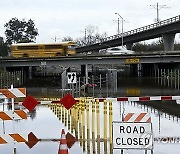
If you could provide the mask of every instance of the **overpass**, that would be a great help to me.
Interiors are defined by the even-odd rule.
[[[44,58],[5,58],[0,59],[0,66],[3,67],[16,67],[43,66],[56,66],[60,65],[65,66],[70,65],[74,66],[75,65],[96,64],[117,64],[121,65],[128,64],[150,64],[169,63],[180,63],[180,51],[176,51],[172,52],[168,52],[152,53],[148,53],[144,54],[140,53],[139,54],[123,55],[98,55],[80,56],[56,57],[52,58],[48,57]]]
[[[150,53],[142,54],[142,53],[131,55],[96,55],[82,56],[56,57],[52,58],[48,57],[44,58],[4,58],[0,59],[0,66],[3,67],[9,71],[13,71],[22,70],[26,75],[30,78],[32,78],[32,74],[34,69],[39,66],[45,68],[49,66],[59,66],[72,67],[80,66],[84,65],[85,67],[86,72],[88,70],[86,69],[88,65],[100,65],[104,64],[106,67],[114,65],[114,64],[119,66],[128,65],[130,66],[132,71],[135,75],[138,71],[136,70],[146,70],[146,72],[157,69],[166,68],[174,68],[174,66],[178,66],[180,62],[180,51],[175,51],[177,52],[166,52],[154,53]]]
[[[101,49],[109,48],[110,47],[121,46],[122,39],[123,37],[123,43],[126,45],[127,49],[131,49],[133,44],[133,43],[146,40],[152,39],[156,38],[161,37],[163,38],[164,46],[165,51],[173,51],[174,49],[174,42],[175,34],[180,32],[180,15],[152,24],[122,33],[118,35],[115,35],[101,39],[96,40],[96,42],[92,42],[91,44],[86,45],[77,47],[77,52],[79,52],[98,51]]]

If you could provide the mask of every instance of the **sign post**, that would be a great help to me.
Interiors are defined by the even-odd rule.
[[[74,84],[76,84],[77,80],[76,72],[68,72],[67,75],[68,80],[68,84],[70,84],[72,90],[72,94],[74,97]]]

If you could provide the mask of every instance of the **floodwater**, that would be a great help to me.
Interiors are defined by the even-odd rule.
[[[34,134],[38,140],[30,143],[17,143],[17,142],[6,144],[0,144],[0,153],[7,154],[37,154],[41,153],[46,154],[57,154],[59,149],[59,140],[61,136],[61,130],[65,128],[65,133],[69,135],[68,139],[69,147],[69,154],[116,154],[122,153],[137,154],[151,153],[156,154],[167,154],[171,153],[176,154],[180,153],[180,112],[179,114],[180,106],[176,101],[160,101],[138,102],[117,102],[112,99],[112,105],[110,101],[97,103],[88,98],[88,100],[83,100],[69,110],[67,110],[61,105],[57,105],[53,104],[49,105],[38,105],[32,113],[28,113],[28,118],[24,120],[12,121],[1,121],[0,128],[0,134],[17,133],[30,134]],[[152,150],[136,149],[138,150],[128,149],[121,150],[119,149],[112,149],[113,146],[111,141],[112,135],[112,121],[122,122],[122,116],[130,112],[139,113],[146,112],[150,115],[152,124],[153,136],[156,141],[154,141]],[[100,90],[98,86],[89,89],[88,96],[100,97],[108,97],[135,96],[159,96],[166,95],[170,96],[175,95],[179,95],[179,90],[177,85],[173,82],[160,81],[150,78],[146,78],[142,79],[138,78],[132,78],[126,79],[119,78],[117,88],[113,85],[106,85]],[[48,95],[50,101],[51,95],[55,101],[55,97],[59,100],[62,95],[59,87],[32,87],[27,89],[27,94],[39,99],[41,95],[45,100]],[[10,109],[9,105],[1,103],[0,106],[0,110],[6,111]],[[23,107],[22,106],[15,106],[18,110]],[[169,137],[174,140],[165,140]],[[15,148],[17,152],[13,152]]]

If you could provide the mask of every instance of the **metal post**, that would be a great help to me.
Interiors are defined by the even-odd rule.
[[[101,79],[102,80],[101,78],[101,73],[100,75],[100,97],[102,94],[102,88],[101,81],[102,83]]]
[[[122,20],[122,31],[121,35],[122,39],[121,38],[122,42],[122,48],[123,46],[123,25],[124,19],[122,17],[119,13],[114,13],[117,14]]]
[[[13,117],[13,121],[12,119],[13,125],[13,133],[15,133],[15,126],[14,121],[15,123],[14,118],[14,98],[11,98],[12,107]],[[13,150],[14,154],[16,154],[15,139],[14,142],[14,150],[13,148],[14,152]],[[13,89],[13,85],[11,85],[11,89]]]
[[[85,96],[86,93],[86,86],[85,81],[86,83],[85,78],[84,76],[83,80],[84,90],[84,98],[86,95]]]
[[[119,25],[119,17],[118,20],[118,36],[120,34]]]
[[[93,99],[94,97],[94,76],[92,76],[92,80],[93,92]]]
[[[178,84],[177,82],[178,86],[178,91],[179,89],[179,74],[180,76],[179,71],[178,69]]]
[[[72,95],[74,98],[74,84],[70,85],[72,86]]]
[[[80,81],[80,76],[79,79],[79,98],[81,93],[81,89],[80,84],[81,86]]]
[[[88,64],[86,64],[85,67],[85,72],[86,80],[85,84],[88,84]]]
[[[107,94],[107,98],[108,96],[108,74],[106,74],[106,84]]]

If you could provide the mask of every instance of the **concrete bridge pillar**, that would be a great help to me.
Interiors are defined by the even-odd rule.
[[[127,49],[130,50],[132,50],[133,43],[131,42],[129,42],[125,44]]]
[[[29,66],[29,70],[28,75],[29,75],[29,79],[32,79],[32,66]]]
[[[162,34],[164,45],[164,50],[167,51],[173,51],[174,49],[174,45],[175,33],[168,33],[166,34]]]

